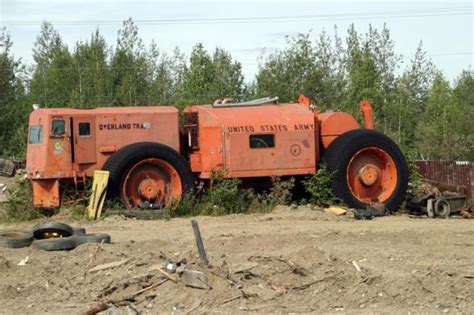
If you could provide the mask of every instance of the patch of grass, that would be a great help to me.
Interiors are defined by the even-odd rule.
[[[44,213],[33,207],[32,198],[32,186],[30,181],[25,179],[19,181],[8,189],[8,200],[4,203],[3,208],[0,212],[0,221],[7,222],[12,222],[27,221],[46,216],[44,214]]]
[[[69,215],[72,219],[77,220],[82,220],[87,219],[88,221],[88,217],[86,215],[86,206],[79,204],[75,204],[77,205],[73,205],[70,209]]]
[[[274,205],[290,205],[292,201],[293,197],[292,190],[295,186],[295,179],[292,177],[287,180],[283,180],[281,177],[273,176],[271,179],[272,185],[266,197],[267,197],[268,201]]]
[[[201,194],[197,195],[190,193],[185,194],[181,199],[172,202],[165,208],[165,217],[189,216],[200,215],[221,215],[239,213],[255,213],[270,212],[277,204],[291,204],[292,196],[291,190],[294,186],[294,179],[284,180],[277,177],[272,178],[272,186],[267,193],[257,193],[252,189],[244,189],[240,188],[241,180],[234,178],[225,178],[224,174],[220,172],[214,172],[211,176],[209,187],[204,189]]]
[[[331,187],[332,174],[328,171],[323,164],[316,173],[312,176],[303,182],[303,184],[306,190],[310,195],[310,202],[319,206],[326,206],[343,203],[337,196]]]
[[[164,209],[163,218],[203,215],[222,215],[240,213],[263,213],[270,212],[277,205],[290,205],[293,201],[292,191],[295,186],[295,178],[284,179],[277,177],[271,177],[272,186],[267,190],[258,193],[254,190],[241,188],[241,180],[234,178],[226,178],[222,172],[213,172],[208,187],[204,188],[199,194],[189,193],[184,194],[180,200],[173,201]],[[45,216],[45,213],[33,207],[31,183],[29,180],[24,180],[9,189],[9,199],[4,205],[4,209],[0,211],[0,221],[25,221]],[[305,189],[311,194],[311,201],[319,205],[338,201],[329,186],[330,178],[322,168],[318,173],[304,182]],[[62,207],[61,212],[72,219],[79,220],[86,219],[85,210],[87,206],[88,193],[65,196],[64,201],[69,201],[70,205]],[[106,200],[102,211],[103,217],[113,214],[120,214],[126,210],[120,201]]]

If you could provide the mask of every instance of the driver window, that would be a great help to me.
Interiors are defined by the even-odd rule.
[[[51,135],[54,137],[59,137],[64,135],[66,127],[65,120],[61,118],[53,118],[51,126]]]

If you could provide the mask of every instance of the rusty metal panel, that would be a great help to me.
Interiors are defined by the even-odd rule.
[[[49,179],[45,180],[32,180],[33,198],[33,203],[34,207],[39,208],[55,208],[59,207],[60,203],[59,190],[59,181],[54,179]]]
[[[471,161],[441,161],[417,161],[415,162],[421,175],[427,180],[435,182],[444,188],[466,194],[469,199],[474,198],[474,163]]]
[[[100,169],[105,162],[114,152],[127,145],[138,142],[155,142],[164,144],[179,152],[180,148],[179,137],[178,110],[170,106],[155,106],[151,107],[119,107],[88,109],[68,109],[64,108],[40,109],[33,111],[30,115],[30,127],[26,166],[29,176],[36,179],[59,178],[74,178],[76,173],[91,176],[96,169]],[[66,122],[68,133],[60,137],[51,135],[51,124],[52,118],[62,117]],[[31,127],[40,127],[41,133],[32,134]],[[81,137],[80,128],[84,131]],[[79,124],[83,123],[82,129]]]
[[[73,128],[74,132],[74,138],[75,148],[74,152],[75,156],[75,162],[79,164],[85,164],[96,163],[97,159],[97,152],[100,150],[96,150],[96,138],[95,117],[91,115],[92,116],[79,116],[74,120],[74,124]]]
[[[190,159],[193,172],[200,173],[200,178],[208,178],[211,170],[224,169],[227,177],[243,177],[276,176],[304,174],[311,174],[315,172],[316,163],[318,134],[314,114],[306,105],[294,104],[272,104],[257,106],[237,107],[239,106],[217,107],[206,105],[189,106],[185,110],[185,128],[198,126],[198,144],[193,146],[193,138],[190,142],[193,148],[198,148],[191,155]],[[198,124],[193,121],[191,114],[198,112]]]

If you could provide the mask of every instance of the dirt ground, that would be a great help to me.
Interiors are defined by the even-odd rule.
[[[144,314],[171,313],[177,314],[200,313],[290,313],[325,312],[374,313],[443,312],[474,313],[474,221],[459,219],[419,219],[401,215],[379,218],[369,221],[357,221],[349,217],[339,217],[305,207],[294,209],[280,206],[270,214],[236,215],[217,217],[197,217],[212,267],[206,268],[200,266],[190,219],[143,221],[112,216],[97,222],[72,222],[74,226],[82,225],[89,232],[103,232],[112,235],[112,244],[86,244],[67,252],[44,252],[30,248],[16,249],[0,248],[0,314],[28,314],[32,313],[73,314],[84,313],[103,303],[116,306],[119,314],[136,314],[134,310]],[[187,258],[187,269],[203,271],[208,277],[211,289],[198,289],[184,286],[176,273],[172,275],[178,282],[169,280],[163,283],[163,275],[155,268],[163,263],[162,254],[176,260]],[[86,272],[95,266],[122,260],[121,266],[92,273]],[[17,266],[24,257],[30,257],[26,265]],[[138,293],[153,284],[157,287]]]

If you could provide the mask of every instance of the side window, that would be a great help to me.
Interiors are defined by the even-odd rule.
[[[41,144],[43,139],[43,129],[42,125],[35,125],[30,127],[29,136],[29,144]]]
[[[250,135],[249,138],[249,144],[250,148],[254,149],[259,148],[271,148],[275,147],[275,135],[273,134],[260,134],[258,135]]]
[[[54,137],[59,137],[64,135],[66,127],[65,120],[61,118],[53,118],[51,125],[51,135]]]
[[[90,136],[91,133],[90,124],[89,122],[82,122],[78,124],[79,132],[79,136],[81,137],[85,137]]]

